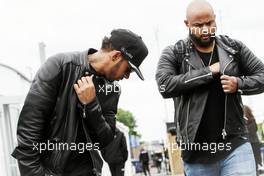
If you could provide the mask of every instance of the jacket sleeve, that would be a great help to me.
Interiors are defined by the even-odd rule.
[[[126,138],[124,134],[122,134],[121,145],[121,150],[123,154],[123,158],[125,162],[128,158],[128,152],[127,148],[128,146],[127,145]]]
[[[167,46],[163,51],[159,60],[157,69],[156,74],[156,79],[160,93],[165,98],[170,98],[179,96],[182,94],[190,92],[195,88],[196,88],[201,85],[205,84],[211,81],[213,77],[212,73],[209,69],[209,67],[205,67],[200,69],[190,69],[192,65],[188,65],[188,71],[185,73],[181,73],[180,70],[177,70],[177,59],[179,58],[176,58],[173,52],[173,46]],[[186,62],[184,59],[182,62]]]
[[[98,141],[100,145],[101,148],[103,148],[110,144],[114,138],[115,135],[116,121],[117,106],[120,94],[118,93],[112,93],[108,100],[104,100],[107,101],[107,109],[102,110],[102,109],[99,101],[97,97],[95,100],[88,104],[84,106],[86,115],[85,120],[86,124],[89,128],[91,132],[91,133],[95,133],[96,138],[94,140]]]
[[[104,148],[101,151],[101,153],[104,159],[109,165],[118,164],[124,164],[126,161],[128,157],[128,155],[126,139],[123,133],[117,127],[116,129],[116,134],[114,140]]]
[[[237,41],[239,43],[240,49],[239,56],[240,61],[240,65],[242,68],[243,73],[241,74],[244,75],[237,78],[238,82],[238,91],[245,95],[249,95],[258,94],[264,92],[264,66],[263,62],[255,56],[249,48],[241,42]]]
[[[59,85],[60,71],[60,66],[59,61],[56,57],[52,57],[43,65],[37,73],[33,81],[24,103],[24,105],[20,114],[17,127],[17,139],[18,145],[12,154],[16,159],[18,159],[20,171],[21,176],[41,176],[45,174],[44,171],[45,169],[42,165],[40,161],[41,154],[39,150],[39,144],[45,140],[43,135],[45,128],[45,124],[49,121],[48,117],[50,117],[56,102],[57,93]]]

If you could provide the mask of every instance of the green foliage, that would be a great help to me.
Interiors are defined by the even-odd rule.
[[[261,141],[264,141],[264,136],[263,132],[262,123],[258,123],[260,124],[257,124],[257,130],[258,128],[257,132],[258,136]]]
[[[140,137],[141,135],[137,132],[135,128],[137,127],[135,118],[134,117],[132,113],[128,111],[122,110],[124,109],[119,108],[117,114],[117,120],[125,125],[129,128],[129,133],[130,135],[134,135]]]

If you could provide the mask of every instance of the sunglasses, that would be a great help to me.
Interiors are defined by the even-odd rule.
[[[129,62],[128,65],[127,69],[125,73],[126,76],[128,76],[133,72],[135,71],[133,70],[131,65],[130,64]]]

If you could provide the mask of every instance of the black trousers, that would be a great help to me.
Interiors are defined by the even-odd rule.
[[[125,173],[124,168],[125,170],[125,165],[123,164],[112,164],[110,165],[109,165],[111,173],[112,176],[124,176],[124,171]]]
[[[147,162],[143,162],[142,164],[142,168],[145,176],[146,174],[147,176],[147,172],[148,172],[150,176],[149,163]]]

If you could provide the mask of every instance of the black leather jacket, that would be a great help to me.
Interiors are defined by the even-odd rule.
[[[195,57],[195,50],[188,38],[186,41],[186,46],[189,52],[175,54],[174,46],[169,46],[164,49],[161,55],[156,72],[156,80],[160,90],[161,95],[165,98],[173,98],[175,109],[176,137],[177,141],[186,143],[194,141],[196,134],[205,106],[208,94],[208,90],[198,88],[208,83],[213,79],[212,74],[208,67],[204,67],[200,61],[200,60]],[[243,107],[241,98],[241,94],[248,95],[262,93],[264,90],[264,65],[241,41],[234,40],[237,46],[236,50],[229,45],[229,43],[223,42],[222,38],[216,36],[216,44],[218,51],[220,66],[220,70],[221,74],[237,77],[238,83],[238,92],[226,94],[225,103],[225,114],[224,127],[222,133],[224,139],[226,135],[235,134],[245,134],[247,131],[245,127],[245,121],[243,117]]]
[[[47,141],[55,143],[65,143],[70,144],[75,142],[77,134],[78,128],[83,128],[88,143],[100,143],[101,149],[108,145],[114,138],[115,124],[115,116],[120,93],[120,86],[115,82],[109,82],[102,77],[94,76],[93,81],[95,85],[96,89],[97,98],[85,107],[80,105],[78,98],[73,87],[74,83],[83,76],[91,73],[87,59],[87,55],[96,51],[93,49],[88,50],[90,51],[58,54],[49,58],[37,73],[26,98],[18,122],[17,133],[18,145],[12,155],[19,161],[20,165],[21,176],[41,176],[53,171],[58,175],[62,174],[66,162],[72,152],[69,150],[53,150],[40,153],[38,150],[34,150],[34,143],[47,143]],[[93,171],[94,175],[100,175],[102,165],[102,161],[97,150],[90,150],[89,152],[93,163],[89,163]],[[98,145],[93,148],[98,149]]]

